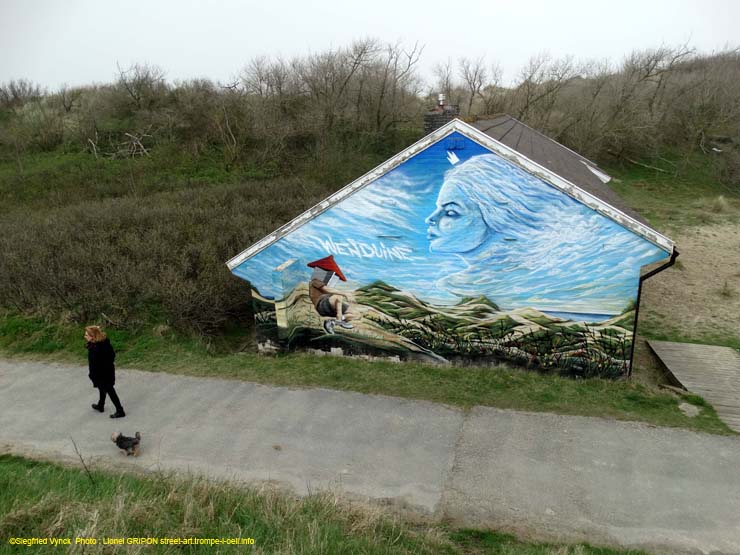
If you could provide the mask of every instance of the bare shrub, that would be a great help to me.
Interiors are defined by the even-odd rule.
[[[10,109],[19,107],[30,101],[36,100],[46,94],[40,86],[24,79],[9,81],[0,85],[0,108],[5,109]]]
[[[173,326],[209,334],[234,321],[244,320],[249,312],[248,287],[230,274],[224,262],[246,245],[258,239],[294,215],[296,198],[305,206],[317,201],[322,193],[288,181],[157,194],[144,198],[122,198],[86,202],[52,211],[5,216],[0,223],[0,251],[4,254],[0,268],[0,305],[45,314],[67,313],[76,321],[83,322],[98,317],[102,311],[121,326],[134,326],[159,313]]]
[[[714,163],[719,180],[725,185],[734,193],[740,193],[740,149],[734,148],[725,150],[716,157]]]
[[[194,79],[177,83],[173,88],[171,98],[172,102],[171,111],[172,117],[168,128],[169,140],[183,144],[194,154],[200,154],[216,143],[218,138],[218,131],[215,123],[219,100],[219,91],[214,83],[206,79]]]
[[[716,213],[726,213],[729,209],[729,204],[724,196],[725,195],[720,195],[712,201],[710,209]]]
[[[164,70],[156,66],[142,63],[137,63],[124,70],[118,65],[118,78],[116,84],[126,93],[137,109],[149,109],[153,108],[156,102],[161,100],[167,91],[167,87]]]
[[[64,84],[60,87],[59,91],[52,96],[61,106],[65,113],[70,113],[77,105],[83,89],[79,87],[70,87],[66,84]]]
[[[17,109],[11,132],[21,139],[23,148],[33,148],[46,151],[52,150],[62,144],[64,137],[64,122],[60,113],[46,97],[25,103],[22,107]]]

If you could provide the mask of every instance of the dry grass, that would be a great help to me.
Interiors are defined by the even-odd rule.
[[[330,493],[316,494],[300,499],[267,487],[256,489],[228,483],[207,481],[198,477],[180,478],[163,475],[144,477],[95,471],[95,485],[79,470],[7,456],[0,456],[0,553],[16,553],[17,548],[8,544],[6,538],[27,537],[96,538],[99,544],[92,546],[73,546],[66,551],[73,553],[161,553],[181,553],[184,548],[173,546],[102,546],[102,539],[107,537],[126,538],[147,537],[254,538],[254,546],[192,546],[185,548],[188,553],[278,553],[282,555],[341,554],[391,555],[396,554],[466,554],[503,553],[511,555],[613,555],[635,553],[593,548],[585,545],[565,546],[522,542],[509,535],[469,530],[453,531],[436,525],[407,522],[376,505],[349,503]]]
[[[740,264],[740,224],[727,222],[723,224],[693,227],[677,232],[673,237],[681,254],[679,258],[683,266],[679,269],[671,268],[646,281],[643,285],[639,332],[656,339],[689,340],[740,348],[740,295],[736,292],[740,281],[736,274]]]
[[[727,299],[734,297],[736,295],[736,291],[729,285],[728,281],[725,281],[722,287],[718,290],[719,295]]]
[[[711,211],[717,213],[726,213],[731,209],[730,204],[727,200],[724,195],[718,195],[712,202],[710,206]]]

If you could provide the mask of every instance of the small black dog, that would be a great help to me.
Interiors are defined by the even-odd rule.
[[[115,432],[111,435],[111,439],[121,450],[125,451],[127,456],[129,455],[138,456],[141,437],[140,433],[137,431],[134,437],[128,437],[121,434],[121,432]]]

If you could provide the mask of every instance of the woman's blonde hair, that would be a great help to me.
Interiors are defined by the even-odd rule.
[[[104,341],[107,337],[106,335],[99,326],[86,326],[85,331],[90,337],[93,343]]]

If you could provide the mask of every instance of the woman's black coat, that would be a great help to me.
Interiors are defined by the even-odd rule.
[[[95,388],[106,387],[112,387],[115,383],[115,372],[114,361],[116,356],[108,337],[102,341],[98,342],[87,342],[89,369],[89,376]]]

